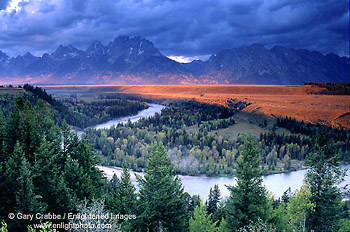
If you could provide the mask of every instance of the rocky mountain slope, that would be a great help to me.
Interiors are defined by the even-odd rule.
[[[149,40],[139,37],[120,36],[106,46],[97,41],[93,42],[89,48],[85,51],[80,50],[71,45],[66,46],[60,45],[55,52],[50,54],[46,53],[39,57],[35,57],[29,52],[24,55],[11,58],[4,53],[0,51],[0,83],[23,83],[48,84],[301,84],[305,82],[349,82],[349,58],[332,54],[324,55],[316,51],[298,50],[278,46],[268,49],[258,44],[225,50],[213,55],[205,62],[199,60],[186,64],[182,64],[165,57]]]

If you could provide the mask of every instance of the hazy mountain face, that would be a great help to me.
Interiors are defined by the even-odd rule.
[[[15,82],[22,83],[27,82],[31,83],[62,84],[198,84],[212,83],[229,84],[300,84],[313,81],[320,82],[349,82],[349,58],[343,57],[333,54],[324,55],[318,52],[305,50],[297,50],[278,46],[268,49],[258,44],[221,51],[204,62],[199,60],[186,64],[181,64],[162,55],[152,42],[140,37],[120,36],[106,46],[102,45],[99,41],[94,41],[86,51],[80,50],[71,45],[67,46],[60,45],[54,53],[45,54],[41,57],[36,57],[29,53],[24,55],[11,58],[4,53],[0,51],[0,81]]]

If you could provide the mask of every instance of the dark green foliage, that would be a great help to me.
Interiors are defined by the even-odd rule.
[[[256,142],[254,138],[249,136],[244,144],[243,150],[237,161],[237,167],[236,172],[237,182],[236,186],[228,186],[231,195],[227,201],[226,210],[227,214],[226,216],[228,227],[232,230],[236,230],[250,223],[250,221],[256,222],[260,219],[265,220],[268,216],[266,213],[268,205],[267,194],[265,187],[262,186],[262,172],[259,167],[261,160],[260,156],[256,147]]]
[[[136,201],[136,190],[134,185],[132,184],[131,179],[130,171],[125,167],[124,166],[123,170],[116,193],[116,213],[125,214],[131,214],[135,213]]]
[[[5,132],[6,132],[5,128],[6,122],[5,122],[1,108],[0,109],[0,163],[6,159],[7,158],[5,154]]]
[[[341,160],[346,162],[350,161],[350,135],[349,131],[342,128],[332,128],[324,125],[318,124],[305,123],[302,121],[297,121],[289,117],[284,118],[278,118],[277,123],[278,127],[286,128],[290,131],[295,134],[287,136],[288,135],[281,135],[274,133],[265,133],[260,135],[260,140],[265,142],[263,143],[269,147],[276,146],[278,152],[283,146],[286,148],[290,147],[288,152],[285,148],[283,154],[279,153],[279,158],[283,160],[284,154],[289,153],[289,157],[292,159],[304,160],[307,154],[315,152],[314,143],[313,142],[318,134],[326,134],[332,143],[336,144],[336,148],[341,154]]]
[[[15,212],[17,213],[30,214],[43,213],[47,207],[45,203],[42,202],[42,196],[35,193],[34,185],[32,179],[32,175],[30,169],[29,164],[25,158],[23,158],[20,169],[19,173],[19,177],[17,179],[18,184],[18,188],[16,194],[16,201]],[[20,228],[27,225],[29,221],[23,220],[16,220],[16,228]],[[32,223],[39,221],[35,219]]]
[[[0,216],[6,215],[5,212],[13,212],[14,208],[16,204],[16,198],[15,193],[19,187],[17,181],[19,177],[19,171],[21,167],[22,160],[24,159],[24,153],[22,148],[19,143],[16,143],[14,151],[7,160],[0,164],[1,168],[0,179],[1,177],[0,186],[1,191],[0,198],[0,212],[1,212]],[[4,219],[6,218],[1,218]]]
[[[75,126],[79,128],[84,128],[105,122],[113,119],[137,114],[141,110],[148,108],[148,104],[141,102],[133,100],[110,99],[98,100],[94,100],[62,99],[59,103],[63,105],[59,110],[60,114],[58,120],[59,121],[66,120],[68,124]]]
[[[189,231],[192,232],[204,232],[202,231],[209,232],[216,232],[216,226],[217,222],[213,222],[212,218],[212,214],[209,214],[208,216],[206,206],[201,203],[200,205],[195,207],[193,217],[190,219],[189,224]]]
[[[196,103],[189,101],[174,104],[163,110],[161,115],[156,114],[154,117],[142,119],[135,123],[120,124],[107,130],[88,129],[82,134],[95,148],[102,153],[102,165],[121,166],[126,163],[128,167],[137,171],[144,169],[147,160],[151,152],[151,143],[163,144],[176,168],[177,174],[194,175],[204,174],[208,176],[219,175],[232,175],[235,167],[235,161],[240,154],[240,146],[245,142],[240,137],[236,138],[209,133],[210,130],[229,126],[232,117],[224,119],[215,119],[211,121],[198,121],[204,114],[213,116],[218,115],[231,115],[223,108],[216,105],[207,106],[203,103]],[[260,136],[257,147],[265,165],[275,172],[278,172],[284,160],[284,171],[296,170],[292,165],[291,159],[303,161],[307,155],[314,150],[312,140],[309,136],[295,135],[282,135],[274,133],[265,133]],[[340,130],[327,128],[332,135],[336,135],[333,140],[342,153],[342,160],[350,160],[348,131]],[[321,132],[317,129],[312,129],[313,133]],[[314,128],[310,125],[305,124],[307,128]],[[189,158],[194,162],[188,163]],[[186,127],[192,125],[191,130]]]
[[[110,211],[116,215],[120,214],[121,215],[136,215],[137,205],[136,189],[131,180],[131,175],[129,170],[124,166],[120,181],[116,175],[113,175],[112,179],[107,183],[106,188],[106,199],[107,207]],[[123,231],[133,231],[133,220],[127,220],[121,219],[117,222],[122,225]]]
[[[312,212],[309,212],[308,221],[310,229],[317,231],[337,231],[340,226],[341,200],[342,200],[341,191],[337,185],[343,181],[346,172],[340,168],[340,164],[339,155],[337,155],[333,144],[329,143],[330,139],[324,134],[320,134],[315,142],[316,146],[316,151],[313,155],[309,155],[308,158],[307,163],[310,167],[306,175],[306,182],[310,185],[311,195],[310,201],[316,205]]]
[[[213,215],[217,212],[219,205],[219,203],[221,199],[221,195],[220,190],[217,184],[215,184],[214,187],[214,189],[210,188],[210,190],[207,205],[206,209],[208,214],[213,214]]]
[[[0,163],[0,219],[9,220],[6,216],[11,212],[35,213],[40,212],[52,212],[58,214],[74,211],[77,201],[101,197],[102,181],[102,174],[95,166],[97,162],[93,151],[84,140],[79,140],[77,136],[69,131],[69,127],[65,125],[61,130],[53,120],[53,115],[43,101],[39,101],[33,108],[29,101],[24,102],[22,98],[18,98],[13,110],[4,120],[6,130],[3,139],[3,159]],[[25,225],[14,221],[8,221],[9,230],[22,231]]]
[[[277,126],[285,128],[289,130],[293,133],[297,133],[305,135],[312,136],[319,134],[319,133],[328,134],[331,140],[338,141],[346,142],[346,140],[349,140],[349,136],[348,131],[347,131],[342,128],[332,128],[324,125],[318,124],[304,123],[302,120],[301,122],[291,118],[292,117],[281,118],[283,119],[278,118],[277,121]]]
[[[105,158],[103,164],[108,165],[122,166],[124,162],[131,168],[138,170],[145,168],[145,164],[151,152],[151,144],[155,142],[164,145],[167,151],[171,153],[171,159],[176,158],[175,162],[182,163],[181,160],[186,157],[191,156],[196,159],[196,164],[181,166],[175,164],[177,173],[182,174],[205,174],[209,175],[226,174],[232,173],[234,156],[232,151],[233,147],[233,141],[228,138],[223,139],[223,137],[207,133],[211,130],[229,126],[234,122],[232,117],[210,121],[197,121],[204,115],[212,115],[212,117],[230,116],[233,111],[221,106],[190,102],[177,103],[163,110],[161,115],[157,114],[152,118],[142,119],[135,123],[120,124],[107,130],[98,130],[90,129],[84,132],[83,136],[100,151]],[[194,133],[189,133],[186,129],[186,125],[191,125],[199,123],[199,131]],[[181,110],[181,106],[185,108],[185,113]],[[173,112],[176,116],[171,115]]]
[[[153,124],[159,120],[159,123],[176,129],[180,129],[184,125],[189,126],[193,125],[198,124],[198,127],[202,122],[207,122],[216,119],[227,119],[233,116],[235,110],[228,108],[224,106],[202,103],[194,101],[188,101],[190,102],[172,103],[166,108],[162,110],[162,115],[159,119],[155,117]],[[234,124],[234,121],[220,121],[220,128],[225,128],[226,123]]]
[[[306,85],[315,85],[326,89],[318,92],[312,92],[309,94],[316,94],[335,95],[350,95],[350,83],[343,83],[327,82],[323,83],[315,82],[307,82],[303,84]]]
[[[190,212],[191,217],[193,213],[195,207],[200,205],[201,204],[201,200],[199,195],[193,195],[192,197],[186,192],[184,193],[185,197],[185,201],[187,202],[187,208],[188,212]]]
[[[139,111],[148,108],[148,104],[140,101],[138,101],[143,99],[129,100],[125,97],[118,97],[121,99],[109,99],[81,100],[74,98],[64,98],[60,100],[57,100],[50,95],[44,89],[26,84],[22,88],[27,91],[22,93],[21,99],[23,100],[22,109],[24,105],[24,102],[29,101],[32,105],[36,105],[41,100],[47,103],[54,113],[54,120],[60,125],[64,120],[70,125],[82,129],[97,124],[102,123],[115,118],[122,117],[135,114]],[[0,96],[0,107],[6,117],[13,109],[14,102],[16,101],[16,95],[6,94]]]
[[[183,188],[179,179],[180,178],[174,176],[174,168],[169,159],[166,155],[163,146],[155,146],[149,160],[146,168],[144,177],[137,177],[140,189],[139,192],[139,197],[137,205],[139,210],[136,225],[136,231],[161,231],[165,230],[170,231],[176,231],[180,232],[184,230],[186,210],[186,201],[185,203]]]

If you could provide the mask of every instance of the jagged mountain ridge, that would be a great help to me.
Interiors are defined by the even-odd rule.
[[[187,64],[182,64],[172,60],[161,54],[151,41],[141,37],[120,36],[106,46],[102,45],[100,41],[94,41],[86,51],[79,50],[72,45],[65,46],[61,45],[51,54],[46,53],[41,57],[36,57],[28,52],[24,55],[11,58],[4,53],[0,51],[0,82],[15,82],[22,83],[26,82],[38,84],[214,84],[301,84],[305,82],[349,82],[349,58],[332,54],[324,55],[315,51],[299,50],[278,46],[268,49],[259,44],[224,50],[212,56],[205,62],[197,60]]]

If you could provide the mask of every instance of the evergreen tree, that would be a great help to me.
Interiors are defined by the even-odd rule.
[[[209,216],[209,214],[213,214],[213,213],[216,209],[216,204],[214,207],[213,195],[213,191],[211,187],[210,189],[208,198],[208,202],[207,200],[205,204],[206,204],[207,215],[208,214]]]
[[[64,164],[60,162],[60,157],[62,153],[59,149],[57,152],[57,143],[61,143],[59,139],[55,142],[51,142],[45,139],[47,137],[43,137],[41,141],[40,145],[37,150],[34,154],[35,162],[34,160],[33,176],[33,180],[34,184],[42,196],[48,206],[47,210],[50,212],[63,213],[74,209],[74,203],[77,199],[74,194],[75,192],[80,190],[81,186],[79,184],[78,189],[69,189],[66,184],[77,186],[73,184],[79,183],[81,176],[77,176],[77,179],[69,179],[65,180],[66,172],[65,172],[70,166],[65,161],[67,167],[65,170]],[[72,171],[70,174],[73,175],[76,173]]]
[[[217,184],[215,184],[214,187],[214,189],[210,188],[210,191],[208,199],[207,208],[207,213],[210,214],[215,214],[218,208],[218,205],[220,201],[221,195],[220,190]]]
[[[22,161],[25,157],[24,152],[18,141],[14,148],[13,152],[10,156],[5,162],[0,164],[2,166],[0,176],[1,179],[0,184],[1,193],[0,196],[0,209],[1,215],[5,215],[9,212],[13,212],[13,210],[16,204],[16,198],[15,194],[18,188],[19,188],[18,183],[19,174],[21,167]]]
[[[237,180],[236,186],[227,186],[231,193],[226,206],[228,228],[229,226],[230,230],[236,230],[244,225],[248,225],[250,221],[256,221],[259,219],[265,220],[267,217],[266,213],[268,206],[268,201],[265,187],[262,186],[262,172],[259,166],[261,159],[256,147],[256,142],[254,137],[248,136],[245,141],[243,150],[237,160],[236,176]]]
[[[74,212],[77,201],[101,196],[101,187],[103,183],[102,173],[96,167],[97,160],[93,151],[84,140],[80,140],[76,134],[71,133],[67,124],[62,137],[60,129],[53,121],[53,115],[49,110],[44,102],[40,100],[33,108],[28,101],[24,104],[23,98],[18,98],[4,125],[0,114],[0,140],[6,145],[1,147],[0,155],[4,151],[5,156],[1,156],[0,169],[0,216],[16,211],[39,212],[54,212],[60,214],[68,212]],[[24,226],[12,220],[8,222],[10,230],[16,226],[16,231],[23,230]]]
[[[154,146],[146,168],[144,178],[138,176],[137,179],[140,187],[138,204],[139,210],[136,227],[138,231],[161,231],[165,230],[172,231],[178,231],[180,232],[184,230],[184,221],[186,214],[186,203],[184,199],[184,194],[182,184],[178,177],[175,177],[175,170],[170,160],[165,153],[163,146]]]
[[[223,217],[220,222],[220,224],[218,228],[217,227],[217,232],[229,232],[227,223],[225,219]]]
[[[335,153],[334,145],[329,143],[330,139],[325,134],[320,134],[315,141],[316,145],[316,152],[308,157],[307,163],[310,167],[306,175],[306,182],[310,187],[311,195],[310,200],[315,206],[314,210],[309,213],[309,217],[310,229],[317,231],[337,231],[340,226],[341,199],[342,201],[341,191],[337,185],[343,181],[346,172],[340,168],[339,155]]]
[[[37,130],[39,128],[33,128],[33,116],[34,116],[31,103],[27,100],[25,104],[19,120],[18,128],[16,128],[19,132],[20,139],[24,151],[28,160],[28,162],[33,163],[34,160],[33,155],[34,151],[32,150],[35,149],[33,142],[35,141],[34,136],[33,138],[32,133],[33,129]]]
[[[111,212],[116,213],[118,212],[116,201],[116,196],[117,190],[119,187],[119,180],[115,173],[109,181],[108,182],[107,180],[104,186],[104,196],[106,203],[106,208],[110,210]]]
[[[282,202],[273,210],[273,217],[272,222],[276,229],[276,231],[290,231],[289,221],[290,219],[288,214],[288,210],[285,208],[287,207],[286,203]]]
[[[47,207],[41,200],[43,197],[35,193],[34,185],[33,184],[32,177],[30,169],[29,164],[25,158],[22,161],[18,179],[17,180],[18,184],[18,188],[15,195],[16,197],[16,202],[15,211],[25,214],[30,214],[43,213]],[[29,223],[24,220],[17,220],[16,225],[20,228],[25,224]]]
[[[136,201],[136,196],[135,192],[136,190],[134,186],[131,181],[131,177],[130,172],[126,166],[124,166],[123,170],[116,193],[116,201],[117,209],[116,213],[125,214],[130,214],[134,213]]]
[[[115,198],[114,202],[115,206],[115,211],[113,211],[117,214],[128,215],[136,215],[136,200],[137,200],[135,191],[137,190],[135,188],[131,181],[131,177],[130,172],[126,166],[127,165],[125,165],[122,172],[117,189],[116,190]],[[120,222],[122,225],[123,231],[132,231],[132,222],[131,220],[127,220],[121,219]]]
[[[209,214],[208,216],[206,206],[201,203],[200,205],[195,207],[193,217],[190,219],[189,224],[189,231],[192,232],[216,232],[216,226],[217,222],[215,222],[213,223],[211,218],[212,214]]]
[[[24,101],[22,97],[18,97],[16,101],[14,108],[10,114],[9,114],[6,126],[6,135],[5,139],[8,153],[12,153],[16,144],[17,140],[19,140],[20,136],[20,132],[18,129],[20,120],[20,116],[24,106]]]
[[[213,220],[216,221],[220,221],[223,216],[222,208],[220,205],[221,195],[220,190],[217,184],[215,184],[213,190],[211,187],[208,199],[207,207],[207,211],[208,215],[211,214],[212,214]]]
[[[91,199],[91,195],[92,187],[91,182],[87,173],[85,173],[83,169],[76,159],[67,158],[66,163],[64,171],[64,179],[67,184],[67,186],[70,190],[70,194],[72,195],[73,199],[81,200],[86,199]]]

